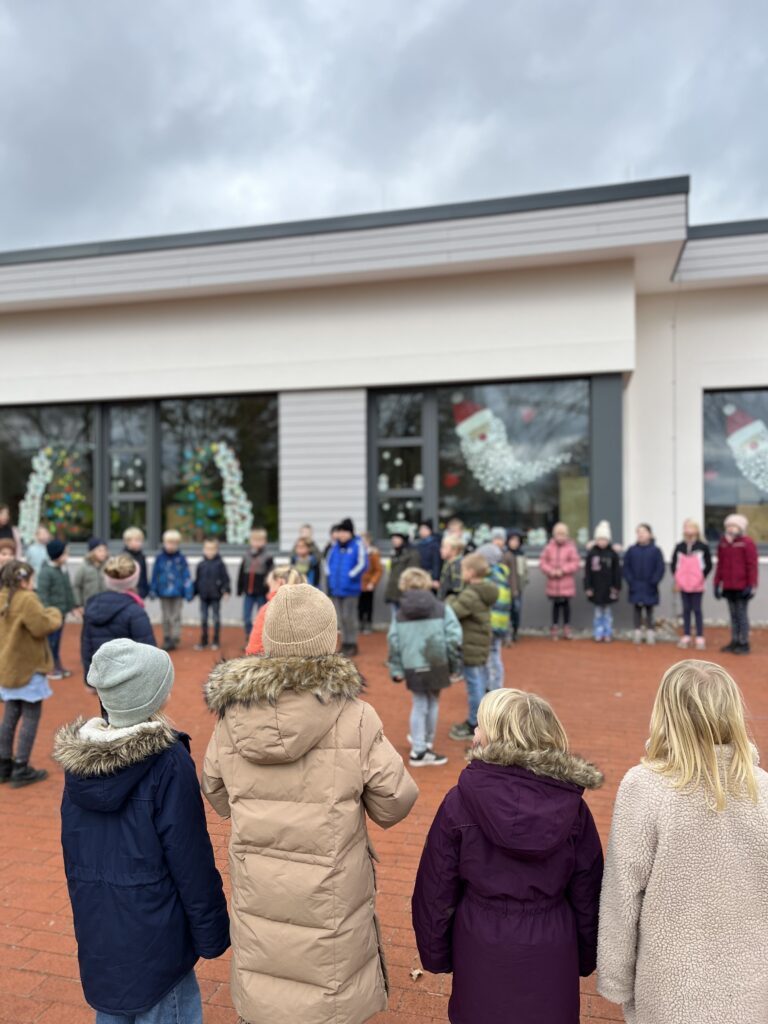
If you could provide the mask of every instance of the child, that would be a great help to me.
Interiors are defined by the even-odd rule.
[[[79,614],[83,608],[77,608],[69,575],[66,566],[69,557],[66,543],[55,538],[47,546],[48,562],[42,567],[37,587],[39,598],[45,608],[57,608],[61,614],[61,626],[49,634],[48,639],[53,660],[53,672],[49,674],[49,680],[59,680],[70,677],[73,673],[62,666],[60,653],[63,629],[67,614],[73,611]]]
[[[147,599],[150,589],[145,555],[143,549],[145,538],[144,532],[139,528],[134,526],[126,529],[123,534],[124,553],[128,555],[139,565],[140,573],[138,585],[136,589],[137,594],[143,600]]]
[[[576,546],[570,538],[568,526],[564,523],[558,521],[553,528],[551,539],[544,548],[540,560],[540,569],[547,578],[546,593],[552,604],[551,639],[557,641],[560,637],[559,623],[561,612],[563,621],[562,635],[564,639],[572,640],[572,632],[570,624],[570,602],[576,592],[575,577],[581,566],[581,560]]]
[[[23,552],[23,546],[20,532],[17,527],[13,524],[9,505],[5,503],[0,503],[0,539],[12,539],[15,545],[15,559],[21,559]]]
[[[327,571],[328,593],[337,611],[342,638],[342,653],[350,657],[358,654],[357,637],[359,625],[358,607],[362,584],[362,577],[368,566],[367,552],[361,538],[355,536],[353,521],[348,518],[339,522],[337,530],[337,539],[327,559]]]
[[[94,596],[85,607],[81,643],[81,656],[86,680],[94,654],[104,644],[114,639],[127,638],[140,643],[156,646],[155,636],[143,602],[137,592],[141,568],[127,555],[121,554],[107,560],[104,571],[106,591]]]
[[[219,552],[219,542],[215,539],[205,539],[203,543],[203,557],[197,567],[195,581],[195,592],[199,598],[201,619],[201,642],[194,647],[198,652],[208,647],[208,637],[209,617],[213,617],[213,642],[210,649],[218,652],[220,645],[220,604],[223,597],[231,593],[231,586],[229,573]]]
[[[372,704],[358,700],[363,683],[352,661],[335,654],[338,636],[335,609],[324,593],[307,585],[283,586],[269,605],[264,631],[265,657],[235,659],[215,667],[206,687],[207,704],[217,719],[205,760],[202,790],[219,816],[232,819],[230,855],[233,923],[232,998],[241,1020],[266,1024],[308,1024],[315,1021],[359,1024],[387,1007],[387,985],[375,912],[375,882],[366,815],[386,829],[407,816],[419,792],[386,736]]]
[[[414,930],[423,967],[433,973],[453,973],[449,1015],[450,1021],[495,1024],[579,1024],[579,976],[589,976],[595,969],[600,888],[603,866],[600,838],[582,792],[600,787],[604,778],[595,767],[570,752],[566,733],[551,706],[540,697],[511,688],[486,694],[480,705],[472,759],[444,800],[430,829],[418,870],[412,904]]]
[[[274,566],[273,558],[267,551],[267,533],[265,529],[258,528],[251,531],[249,552],[243,559],[239,570],[237,594],[243,597],[243,615],[246,643],[250,637],[254,613],[264,606],[267,599],[267,588],[266,581]]]
[[[400,575],[408,569],[420,567],[420,557],[416,548],[411,545],[409,533],[403,532],[395,532],[391,536],[392,553],[390,557],[389,573],[384,595],[386,603],[390,606],[393,619],[398,609],[401,593],[399,586]]]
[[[610,605],[618,600],[621,586],[621,568],[618,554],[611,545],[612,538],[610,523],[604,519],[595,528],[592,545],[586,557],[584,583],[586,595],[594,605],[593,636],[595,642],[612,643],[613,625],[613,617]]]
[[[510,639],[512,643],[517,643],[521,620],[523,593],[529,579],[527,559],[524,552],[523,543],[524,538],[521,531],[514,529],[509,531],[507,539],[507,550],[504,555],[503,560],[510,570],[510,591],[511,595],[510,624],[511,628]]]
[[[363,575],[361,584],[362,588],[359,600],[359,618],[363,635],[370,635],[372,631],[373,621],[374,598],[376,589],[383,575],[383,568],[380,552],[373,542],[373,537],[371,533],[367,532],[361,535],[366,548],[368,560],[368,566]]]
[[[16,560],[16,542],[11,538],[0,538],[0,570],[10,562]]]
[[[164,532],[162,538],[163,547],[156,557],[152,572],[150,597],[160,598],[165,651],[174,651],[180,643],[182,611],[184,600],[193,600],[193,585],[187,560],[180,551],[181,535],[177,530],[171,529]]]
[[[262,637],[266,615],[271,601],[283,585],[295,585],[306,583],[306,579],[293,566],[282,566],[272,570],[267,581],[268,590],[266,602],[259,610],[252,629],[246,649],[246,655],[264,655],[264,650]]]
[[[644,616],[645,618],[646,640],[649,645],[655,644],[654,608],[659,602],[659,584],[665,573],[665,567],[662,553],[655,543],[651,527],[647,524],[640,524],[636,530],[637,542],[628,549],[624,557],[623,574],[628,583],[630,603],[634,606],[634,644],[641,644],[643,639]]]
[[[695,617],[696,635],[695,645],[697,650],[705,650],[705,642],[703,628],[702,602],[706,579],[712,568],[712,560],[709,546],[701,539],[701,530],[697,522],[689,518],[683,522],[683,539],[675,548],[671,564],[671,572],[673,576],[675,588],[681,595],[683,610],[683,635],[677,646],[682,649],[690,648],[691,641],[691,617]]]
[[[63,855],[78,947],[80,976],[86,1000],[96,1011],[96,1024],[135,1021],[203,1023],[201,997],[193,969],[199,958],[219,958],[229,946],[229,921],[221,877],[217,872],[188,735],[176,732],[160,713],[169,697],[175,675],[168,653],[128,639],[117,639],[103,645],[94,656],[88,676],[109,716],[109,725],[101,717],[63,727],[56,736],[54,756],[66,771],[61,809]]]
[[[440,551],[440,541],[434,532],[431,520],[425,519],[420,522],[418,529],[418,540],[416,544],[420,560],[420,567],[429,573],[433,581],[433,589],[438,590],[442,566]]]
[[[413,767],[444,765],[448,759],[434,751],[433,746],[438,717],[440,691],[450,685],[451,677],[461,672],[460,648],[462,640],[461,627],[452,609],[444,606],[433,594],[431,575],[423,569],[411,568],[402,573],[399,582],[401,593],[400,607],[390,626],[388,637],[388,667],[394,682],[405,682],[412,695],[409,741],[412,747],[409,764]]]
[[[300,536],[295,543],[291,557],[291,564],[307,581],[311,586],[320,587],[320,558],[308,541]]]
[[[96,537],[91,537],[88,542],[88,553],[82,561],[75,574],[73,589],[77,607],[84,608],[92,597],[102,592],[105,588],[103,569],[109,555],[108,548],[104,541]]]
[[[734,513],[725,518],[724,525],[724,534],[719,543],[717,555],[718,559],[714,580],[715,595],[718,599],[725,595],[728,603],[731,622],[732,640],[720,650],[743,656],[750,652],[749,635],[748,602],[754,595],[758,580],[758,553],[754,541],[746,535],[749,523],[745,516]]]
[[[461,740],[471,739],[477,724],[477,710],[483,696],[489,688],[489,679],[487,665],[491,643],[491,609],[498,598],[498,587],[487,580],[490,570],[488,562],[476,552],[464,558],[462,564],[462,588],[460,593],[449,598],[447,604],[454,612],[462,625],[462,649],[463,671],[468,697],[468,717],[464,722],[454,725],[449,732],[450,739]]]
[[[502,654],[502,647],[510,627],[510,617],[511,595],[509,583],[509,568],[503,561],[503,552],[506,541],[506,532],[495,527],[491,535],[491,540],[478,548],[477,553],[486,559],[490,568],[489,579],[498,588],[498,597],[491,611],[491,645],[487,663],[488,675],[488,691],[504,687],[504,668]]]
[[[735,682],[720,665],[688,659],[671,667],[664,675],[654,705],[645,756],[622,780],[615,803],[600,910],[597,989],[606,999],[623,1005],[625,1020],[657,1024],[755,1024],[766,1019],[768,993],[765,954],[768,944],[768,887],[766,883],[766,851],[768,847],[768,775],[757,766],[757,754],[746,729],[742,696]]]
[[[26,549],[25,559],[32,567],[35,574],[36,579],[47,559],[47,545],[52,538],[50,532],[45,524],[41,523],[38,527],[35,534],[35,539]]]
[[[10,782],[13,788],[19,788],[46,779],[48,772],[30,767],[29,759],[38,729],[43,701],[52,695],[46,675],[54,665],[46,637],[62,627],[62,614],[57,608],[44,608],[33,587],[34,572],[28,563],[13,560],[4,567],[0,576],[0,698],[4,703],[4,717],[0,729],[0,783]],[[16,740],[19,721],[21,726]]]
[[[460,591],[462,585],[461,570],[462,557],[465,550],[465,542],[461,537],[454,535],[445,535],[441,545],[441,555],[443,562],[438,593],[439,600],[444,600]]]

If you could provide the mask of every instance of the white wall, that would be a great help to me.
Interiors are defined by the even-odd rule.
[[[4,401],[19,403],[193,394],[370,386],[456,380],[546,376],[628,371],[635,365],[634,283],[631,261],[479,274],[191,300],[0,315],[0,350],[4,379],[13,381]]]

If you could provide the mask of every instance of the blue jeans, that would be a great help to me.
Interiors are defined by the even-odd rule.
[[[61,641],[64,625],[57,630],[48,635],[48,641],[53,659],[54,663],[54,669],[59,672],[62,668],[60,656],[60,651]]]
[[[254,615],[266,602],[266,595],[245,595],[244,600],[243,611],[244,627],[246,638],[246,643],[250,636],[253,624]]]
[[[202,1004],[200,990],[193,970],[169,993],[158,1003],[150,1009],[138,1014],[125,1015],[119,1014],[115,1015],[97,1011],[96,1016],[96,1024],[203,1024]]]
[[[613,616],[610,606],[602,606],[596,605],[594,609],[593,622],[593,634],[596,639],[602,639],[606,637],[612,637],[613,623]]]
[[[419,754],[425,752],[434,741],[439,711],[439,691],[434,692],[412,692],[412,707],[410,719],[410,729],[413,753]]]
[[[493,690],[503,688],[504,684],[504,668],[502,658],[502,646],[503,636],[494,634],[491,640],[491,644],[489,656],[487,663],[488,677],[487,690]]]
[[[468,723],[474,728],[477,724],[477,711],[480,703],[488,689],[488,673],[487,665],[478,666],[464,666],[464,677],[467,689],[468,699]]]

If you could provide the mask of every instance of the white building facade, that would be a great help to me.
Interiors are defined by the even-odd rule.
[[[713,545],[724,513],[737,508],[750,518],[754,539],[768,545],[768,221],[691,227],[687,219],[688,178],[675,178],[559,193],[246,229],[0,254],[0,349],[5,387],[0,417],[0,494],[28,530],[40,518],[76,544],[94,533],[116,542],[130,523],[144,526],[154,547],[164,527],[179,527],[192,551],[205,534],[218,536],[233,557],[251,523],[266,524],[280,550],[289,550],[301,523],[311,522],[322,539],[331,523],[347,515],[384,542],[396,523],[461,516],[471,527],[499,524],[524,530],[532,559],[551,525],[562,517],[583,542],[599,519],[609,518],[617,541],[631,542],[637,522],[649,522],[668,558],[687,515],[700,519]],[[756,618],[768,619],[768,588],[756,604]]]

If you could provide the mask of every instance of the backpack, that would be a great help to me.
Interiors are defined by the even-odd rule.
[[[493,634],[497,636],[504,636],[508,633],[510,625],[511,598],[510,571],[508,566],[502,563],[498,563],[492,567],[488,578],[498,587],[498,598],[491,611],[491,626]]]
[[[701,552],[695,551],[689,554],[683,553],[678,554],[677,564],[675,574],[675,581],[681,592],[688,593],[702,593],[705,588],[705,579],[702,564],[702,557]]]

